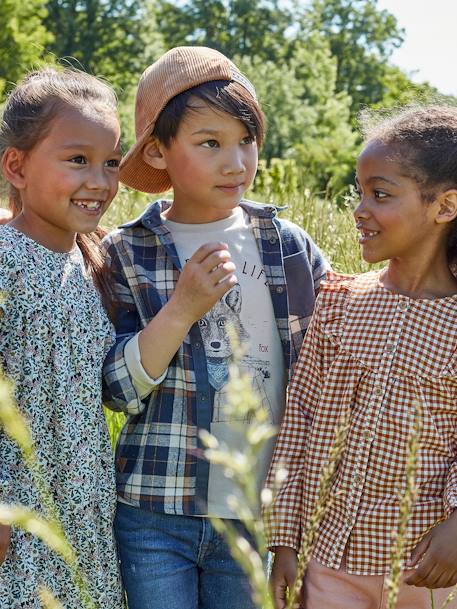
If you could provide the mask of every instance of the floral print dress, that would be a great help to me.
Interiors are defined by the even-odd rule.
[[[16,401],[31,429],[40,463],[45,473],[65,531],[76,552],[92,598],[99,609],[120,609],[124,607],[112,530],[116,498],[112,453],[101,404],[101,366],[113,339],[112,329],[92,282],[86,273],[81,252],[77,247],[68,253],[52,252],[10,226],[2,226],[0,230],[0,360],[8,376],[14,381]],[[43,584],[50,589],[66,609],[83,609],[64,562],[35,537],[14,527],[10,547],[0,571],[0,609],[40,609],[36,587]],[[0,502],[22,504],[44,514],[30,473],[22,461],[18,447],[0,430]]]

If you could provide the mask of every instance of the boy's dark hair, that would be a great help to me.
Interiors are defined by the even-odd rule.
[[[366,145],[375,141],[390,147],[395,159],[404,170],[406,176],[414,180],[418,185],[422,197],[425,203],[431,203],[440,191],[457,188],[457,106],[430,105],[428,106],[408,106],[390,115],[382,114],[379,121],[379,114],[366,111],[360,115],[359,121]],[[454,265],[457,261],[457,220],[453,220],[449,234],[447,247],[448,261]]]
[[[111,112],[117,116],[117,99],[113,90],[109,85],[93,76],[78,70],[70,69],[57,70],[53,68],[45,68],[28,74],[11,92],[5,105],[0,126],[0,161],[7,148],[13,147],[25,152],[30,151],[49,133],[53,121],[59,113],[68,108],[78,109],[87,108],[92,109],[96,112]],[[92,274],[95,283],[105,299],[110,294],[103,272],[103,259],[100,249],[100,239],[106,233],[100,228],[93,233],[77,235],[77,242],[83,255],[87,267]],[[10,184],[9,205],[14,217],[22,210],[22,202],[18,191]]]
[[[226,113],[241,121],[246,128],[250,136],[256,139],[259,149],[264,139],[265,131],[265,117],[258,103],[243,86],[235,81],[216,80],[204,83],[180,93],[170,100],[160,114],[155,124],[152,135],[167,147],[176,136],[180,125],[186,114],[194,110],[190,107],[188,102],[191,97],[200,99],[209,105],[214,110]]]

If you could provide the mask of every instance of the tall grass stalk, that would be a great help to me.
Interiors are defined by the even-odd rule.
[[[346,410],[343,414],[338,424],[335,434],[335,439],[330,451],[327,462],[323,465],[320,477],[318,498],[307,529],[304,531],[298,559],[297,573],[294,585],[289,592],[286,609],[294,609],[302,587],[305,573],[312,555],[312,551],[315,543],[317,531],[327,510],[331,504],[332,496],[332,487],[337,469],[345,448],[347,434],[349,429],[350,421],[350,411]]]
[[[49,589],[44,586],[40,586],[38,594],[43,609],[64,609],[60,602],[55,598]]]
[[[455,585],[452,590],[439,609],[444,609],[456,598],[457,594],[457,585]],[[433,598],[433,591],[431,590],[432,600]]]
[[[403,567],[404,553],[409,519],[417,497],[416,474],[418,466],[418,452],[420,445],[420,440],[422,425],[422,408],[420,403],[416,401],[413,404],[414,413],[408,439],[407,458],[405,472],[406,482],[404,492],[400,502],[399,517],[398,526],[393,535],[391,554],[391,568],[387,583],[388,592],[386,609],[395,609],[397,602]]]
[[[21,528],[38,537],[52,550],[61,556],[68,567],[71,579],[79,594],[84,609],[97,609],[89,593],[83,576],[79,568],[76,554],[67,539],[59,519],[58,511],[53,499],[41,466],[37,458],[33,440],[25,419],[18,409],[14,402],[11,383],[6,379],[0,370],[0,423],[9,437],[19,446],[25,463],[31,472],[41,502],[44,508],[46,519],[21,505],[12,505],[0,504],[0,523]]]

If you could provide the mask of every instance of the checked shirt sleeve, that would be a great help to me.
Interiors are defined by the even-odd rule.
[[[445,513],[447,518],[457,507],[457,461],[454,461],[451,466],[448,473],[446,484],[444,489],[443,500]]]
[[[288,401],[284,420],[280,431],[266,486],[272,490],[274,497],[272,505],[264,511],[268,546],[272,548],[276,546],[287,546],[299,550],[302,531],[303,498],[304,490],[304,458],[307,436],[313,417],[313,412],[319,401],[323,372],[322,333],[320,328],[319,309],[319,297],[315,312],[308,329],[288,392]],[[280,485],[279,489],[275,488],[275,476],[280,469],[284,469],[288,472],[285,481]]]
[[[127,364],[125,353],[125,348],[127,344],[141,329],[140,317],[125,274],[121,259],[117,252],[117,242],[105,242],[106,252],[105,264],[109,277],[114,299],[116,339],[106,358],[103,371],[104,389],[103,396],[105,405],[112,410],[119,411],[132,415],[139,414],[145,409],[146,401],[143,394],[136,385]]]

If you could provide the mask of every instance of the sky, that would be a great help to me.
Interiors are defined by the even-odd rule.
[[[378,9],[386,9],[396,17],[400,25],[405,31],[405,40],[401,47],[395,51],[391,58],[391,62],[406,71],[415,83],[427,81],[441,92],[457,96],[457,0],[378,0]]]

